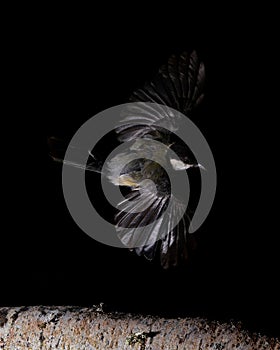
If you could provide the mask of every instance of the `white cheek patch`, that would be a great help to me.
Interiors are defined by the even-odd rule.
[[[170,162],[174,170],[184,170],[189,168],[193,166],[194,165],[188,164],[186,164],[180,160],[172,159],[170,159]]]

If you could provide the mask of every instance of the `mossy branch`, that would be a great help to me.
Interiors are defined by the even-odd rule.
[[[166,319],[157,317],[117,313],[104,313],[101,307],[83,308],[68,306],[33,306],[31,307],[9,307],[0,308],[0,349],[11,349],[16,350],[25,349],[36,349],[40,350],[55,349],[85,349],[92,350],[117,349],[121,350],[130,349],[138,350],[151,349],[157,350],[162,349],[178,350],[183,349],[194,350],[211,349],[220,350],[233,349],[252,350],[256,349],[275,350],[280,349],[280,343],[278,339],[268,337],[257,334],[252,334],[231,323],[227,324],[197,318],[173,319]]]

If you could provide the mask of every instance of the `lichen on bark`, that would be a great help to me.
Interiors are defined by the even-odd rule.
[[[168,319],[151,316],[103,312],[102,308],[87,308],[68,306],[32,306],[34,307],[0,308],[0,349],[32,349],[49,350],[56,349],[99,350],[110,349],[129,350],[150,349],[156,350],[165,349],[179,350],[184,349],[192,350],[205,349],[222,350],[231,349],[254,350],[280,350],[279,339],[271,338],[258,334],[252,334],[231,323],[224,323],[209,321],[199,318],[188,318]]]

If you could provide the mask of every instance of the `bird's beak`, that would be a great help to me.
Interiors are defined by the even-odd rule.
[[[198,162],[197,167],[198,167],[205,171],[206,171],[206,168],[202,165],[199,163]]]

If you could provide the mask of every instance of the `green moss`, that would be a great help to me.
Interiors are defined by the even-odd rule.
[[[143,332],[135,332],[137,333],[133,333],[129,336],[126,339],[127,344],[130,345],[141,344],[141,349],[144,349],[145,347],[146,341],[148,336],[147,333]]]

